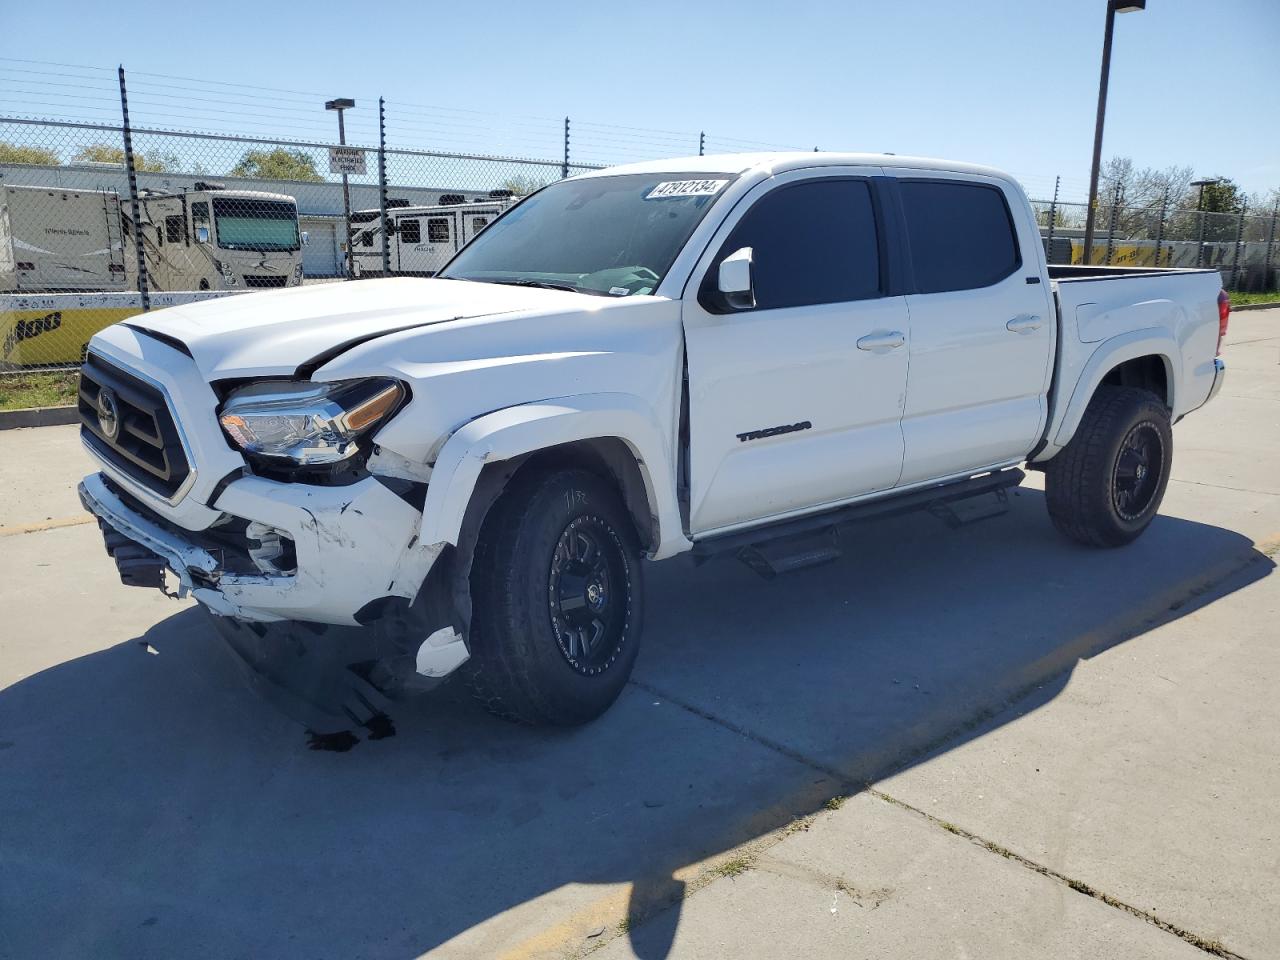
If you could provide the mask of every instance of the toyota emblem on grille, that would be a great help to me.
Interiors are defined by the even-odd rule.
[[[110,387],[103,387],[99,392],[96,403],[98,423],[100,429],[106,439],[113,442],[117,439],[120,429],[120,418],[117,395]]]

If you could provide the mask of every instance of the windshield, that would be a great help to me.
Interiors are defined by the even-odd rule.
[[[295,251],[300,248],[296,206],[290,202],[233,197],[213,197],[213,206],[218,246],[228,250],[281,251]]]
[[[446,278],[569,288],[588,293],[617,296],[652,294],[701,219],[733,177],[729,174],[705,175],[666,173],[592,177],[558,182],[529,197],[473,239],[438,276]]]

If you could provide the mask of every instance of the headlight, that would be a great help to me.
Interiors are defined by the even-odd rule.
[[[220,260],[214,259],[215,270],[221,274],[225,283],[229,286],[233,286],[237,284],[237,279],[230,265],[222,263]]]
[[[395,380],[380,378],[330,383],[275,381],[256,383],[234,390],[223,406],[218,420],[226,434],[239,448],[252,457],[278,458],[299,466],[337,464],[352,458],[361,450],[359,440],[394,411],[405,397],[405,388]]]

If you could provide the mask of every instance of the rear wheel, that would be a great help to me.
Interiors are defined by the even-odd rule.
[[[562,725],[582,724],[602,714],[620,694],[634,666],[640,638],[643,591],[639,543],[630,518],[614,489],[599,477],[582,469],[519,475],[491,510],[482,527],[471,572],[473,614],[470,638],[471,658],[465,668],[474,695],[495,715],[522,722]]]
[[[1104,386],[1097,389],[1071,442],[1046,467],[1046,501],[1052,522],[1062,534],[1089,546],[1114,547],[1130,543],[1146,529],[1158,510],[1167,485],[1172,461],[1172,436],[1169,409],[1153,394],[1139,388]]]

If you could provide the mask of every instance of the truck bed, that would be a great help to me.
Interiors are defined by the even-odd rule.
[[[1047,264],[1050,280],[1065,282],[1083,280],[1118,279],[1124,277],[1148,277],[1160,275],[1179,275],[1201,273],[1219,273],[1211,268],[1197,268],[1139,267],[1119,266]]]
[[[1059,336],[1045,445],[1038,457],[1050,457],[1070,437],[1099,376],[1106,372],[1095,367],[1111,365],[1134,356],[1159,356],[1164,359],[1166,382],[1178,388],[1167,398],[1175,421],[1205,402],[1215,381],[1215,358],[1219,327],[1217,301],[1222,279],[1217,269],[1200,269],[1048,265],[1048,271],[1058,312]]]

